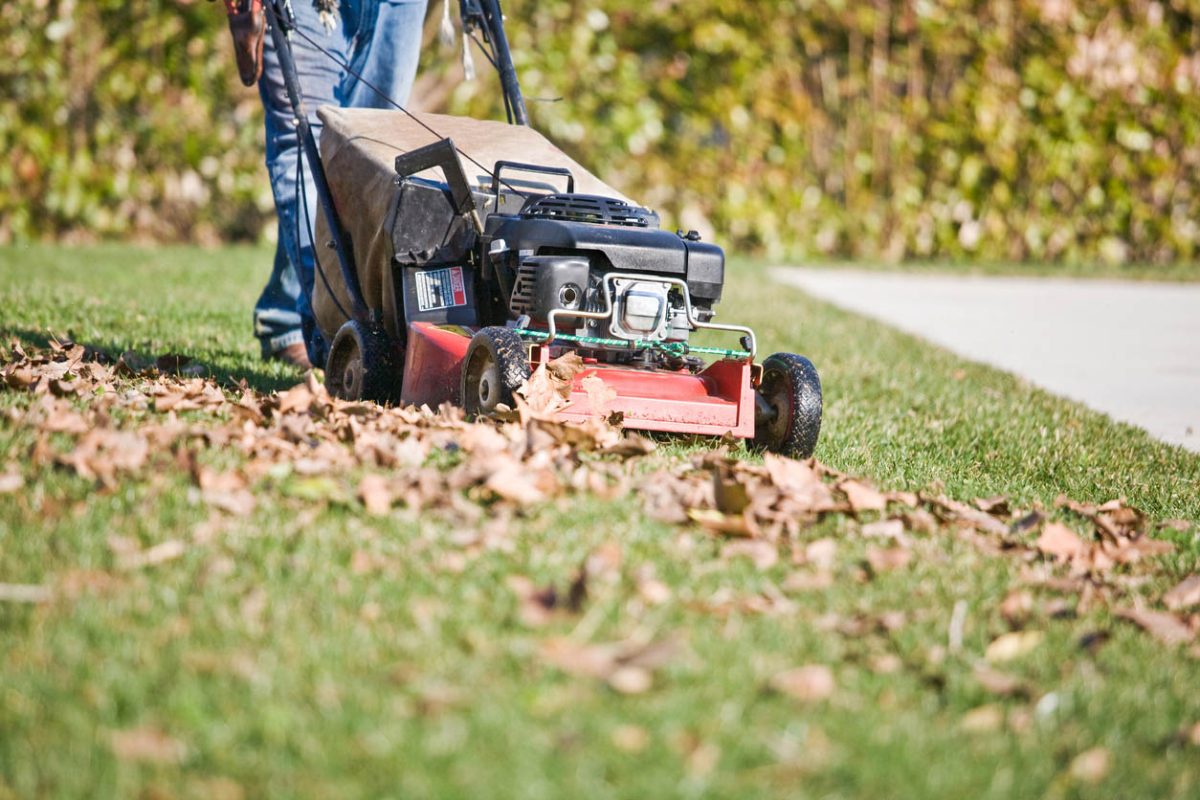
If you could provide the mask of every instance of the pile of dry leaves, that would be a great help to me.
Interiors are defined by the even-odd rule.
[[[53,343],[47,351],[28,352],[15,342],[0,362],[0,389],[31,393],[34,399],[12,406],[7,423],[35,432],[26,463],[0,466],[0,494],[21,492],[28,471],[54,464],[112,490],[124,479],[167,469],[186,470],[201,500],[227,516],[251,514],[264,481],[284,469],[291,475],[353,483],[344,494],[370,515],[387,515],[397,508],[446,515],[465,526],[501,526],[525,508],[563,495],[638,496],[650,517],[722,538],[726,555],[748,557],[763,570],[785,560],[798,568],[775,595],[738,601],[740,611],[779,611],[788,608],[787,592],[831,585],[834,539],[806,540],[805,531],[824,516],[845,515],[847,534],[869,541],[863,570],[866,577],[908,566],[914,540],[935,535],[957,535],[990,554],[1021,560],[1024,583],[1078,596],[1082,607],[1101,603],[1166,643],[1191,643],[1200,629],[1200,576],[1193,575],[1150,604],[1136,590],[1173,545],[1150,535],[1155,525],[1120,500],[1093,507],[1061,497],[1053,509],[1014,509],[1001,497],[962,503],[936,493],[887,492],[814,461],[800,462],[767,454],[760,465],[737,460],[723,446],[687,459],[661,456],[653,442],[600,417],[582,425],[556,422],[552,414],[577,366],[568,359],[537,370],[509,422],[467,422],[457,409],[391,408],[332,399],[314,377],[282,393],[263,395],[244,386],[228,389],[195,374],[185,357],[140,361],[128,355],[112,360],[75,343]],[[544,655],[549,662],[578,673],[600,676],[622,690],[638,691],[673,645],[647,640],[586,648],[551,641]],[[522,598],[529,618],[575,610],[597,568],[586,567],[563,595],[514,580],[511,587]],[[129,567],[176,558],[184,545],[168,542],[121,555]],[[805,672],[778,679],[797,693],[822,693],[826,676]],[[665,588],[650,575],[639,575],[637,585],[647,603],[661,602]],[[1020,615],[1029,591],[1018,587],[1004,602],[1005,614]]]

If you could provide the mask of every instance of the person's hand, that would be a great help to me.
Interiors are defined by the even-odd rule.
[[[265,13],[263,9],[263,0],[223,0],[227,13],[240,79],[245,86],[253,86],[261,76],[263,69],[263,48],[266,26]]]

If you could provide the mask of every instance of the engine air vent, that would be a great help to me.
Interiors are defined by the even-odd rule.
[[[657,216],[651,211],[614,198],[593,195],[573,194],[553,194],[536,198],[521,211],[520,216],[528,219],[537,218],[594,224],[644,228],[657,226]]]
[[[509,304],[511,312],[515,315],[532,314],[533,295],[536,282],[538,266],[537,262],[525,262],[520,265],[517,271]]]

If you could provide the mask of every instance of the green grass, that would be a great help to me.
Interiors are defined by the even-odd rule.
[[[717,560],[718,541],[647,520],[636,503],[576,498],[539,507],[512,525],[512,550],[484,550],[458,570],[445,556],[458,551],[445,520],[399,511],[383,520],[364,517],[354,503],[313,504],[272,478],[260,490],[258,511],[203,537],[208,511],[190,497],[187,475],[168,469],[108,492],[63,470],[25,464],[34,433],[0,415],[0,464],[19,463],[28,483],[22,494],[0,496],[0,583],[82,583],[78,596],[37,607],[0,603],[0,796],[29,797],[909,797],[1193,797],[1200,793],[1200,750],[1176,742],[1176,731],[1200,720],[1200,667],[1187,650],[1170,650],[1109,615],[1103,603],[1074,619],[1036,611],[1029,626],[1047,632],[1043,645],[1005,668],[1031,685],[1029,698],[989,698],[971,677],[972,667],[990,640],[1008,629],[996,606],[1020,575],[1016,559],[991,557],[950,535],[917,540],[913,567],[861,580],[862,538],[844,536],[846,519],[829,519],[802,536],[840,538],[836,584],[829,590],[794,594],[788,614],[709,613],[701,606],[723,591],[742,598],[779,584],[792,569],[786,559],[762,573],[745,560]],[[893,489],[939,486],[958,499],[1005,493],[1020,505],[1050,504],[1062,492],[1084,502],[1124,497],[1154,517],[1200,520],[1200,457],[869,321],[767,283],[761,264],[731,267],[722,318],[756,326],[763,351],[793,350],[809,354],[821,370],[827,399],[820,460]],[[36,343],[56,331],[110,349],[193,354],[222,378],[267,390],[293,383],[297,374],[259,360],[248,317],[270,259],[262,249],[141,249],[114,247],[0,249],[0,333]],[[660,673],[651,692],[633,697],[551,669],[536,658],[540,641],[595,624],[595,641],[615,640],[640,631],[683,636],[689,650]],[[562,587],[587,553],[608,541],[622,546],[625,579],[594,591],[583,617],[525,628],[505,579],[515,574]],[[806,662],[831,665],[839,687],[830,701],[806,706],[765,689],[773,673]],[[123,762],[111,752],[111,731],[157,726],[187,746],[178,763]],[[133,573],[116,571],[107,538],[115,533],[151,543],[191,537],[183,558]],[[1151,598],[1197,566],[1195,527],[1142,590]],[[906,614],[898,631],[839,634],[823,622],[891,611]],[[658,608],[637,603],[629,575],[652,566],[674,597]],[[1070,775],[1072,758],[1098,745],[1110,751],[1110,771],[1094,786]],[[998,704],[1007,723],[995,731],[964,732],[963,715],[988,702]],[[962,653],[944,653],[950,609],[961,599],[969,608]],[[900,655],[904,669],[879,675],[869,665],[880,654]],[[36,402],[28,395],[0,391],[0,413]],[[358,551],[377,557],[381,568],[362,575],[351,566]],[[619,747],[628,725],[645,731],[644,748]],[[1112,634],[1095,652],[1077,643],[1094,630]],[[706,444],[673,441],[665,449],[681,453]]]

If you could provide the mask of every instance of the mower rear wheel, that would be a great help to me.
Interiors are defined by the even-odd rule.
[[[343,400],[356,401],[364,400],[387,404],[399,403],[403,371],[403,354],[399,346],[381,326],[350,320],[343,324],[334,337],[326,364],[326,387],[330,394]]]
[[[490,416],[502,403],[510,408],[515,406],[514,394],[531,376],[526,346],[517,333],[506,327],[492,326],[481,329],[473,336],[464,359],[461,386],[462,404],[469,417]]]
[[[757,409],[754,441],[756,445],[792,458],[804,459],[813,456],[819,436],[822,417],[822,391],[818,372],[809,359],[792,353],[776,353],[764,360],[762,380],[756,392]]]

